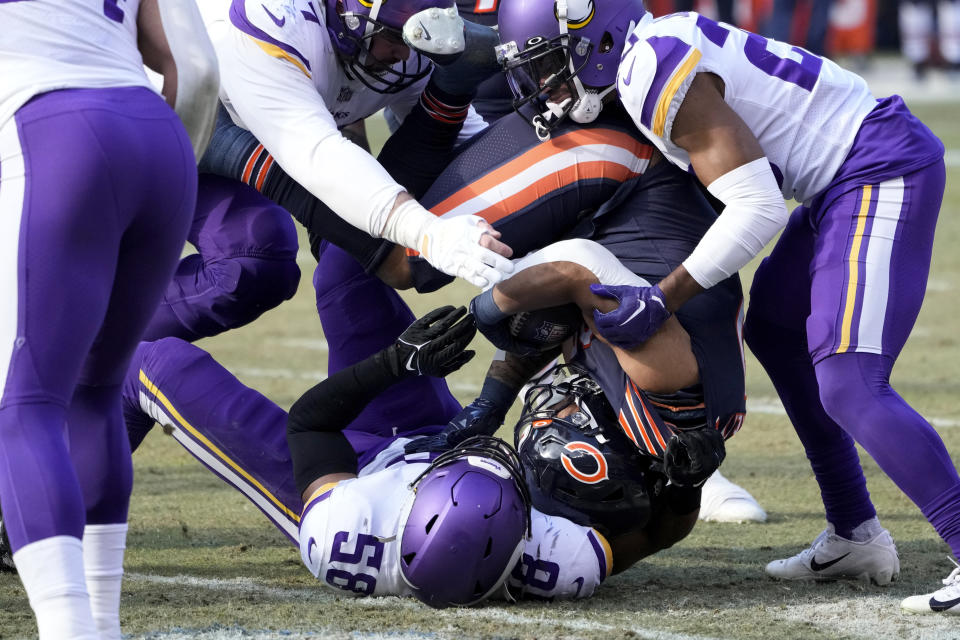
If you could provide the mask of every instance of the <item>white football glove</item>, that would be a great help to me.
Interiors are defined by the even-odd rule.
[[[485,288],[498,283],[514,270],[510,260],[491,250],[480,245],[481,237],[491,229],[486,221],[475,215],[449,218],[435,218],[431,223],[424,226],[418,244],[419,253],[433,266],[444,273],[462,278],[478,287]]]
[[[449,218],[438,218],[414,200],[401,194],[386,221],[379,235],[395,243],[418,251],[432,266],[449,275],[462,278],[473,284],[482,288],[494,285],[513,271],[513,265],[509,259],[481,245],[481,237],[493,231],[487,222],[478,216],[460,216]],[[507,246],[497,242],[504,250],[509,251]]]

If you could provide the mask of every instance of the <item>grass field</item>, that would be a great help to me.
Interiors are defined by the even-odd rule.
[[[915,508],[864,454],[871,491],[883,521],[897,541],[902,563],[902,580],[887,588],[848,584],[805,585],[773,582],[763,575],[763,564],[805,548],[825,525],[818,491],[802,449],[761,369],[751,357],[748,361],[748,418],[743,429],[728,445],[725,475],[748,488],[770,513],[769,523],[759,525],[699,524],[685,541],[606,581],[593,599],[573,604],[487,604],[476,609],[436,611],[399,598],[353,599],[318,585],[300,563],[298,552],[244,499],[198,464],[170,438],[155,430],[135,456],[136,481],[132,504],[122,608],[123,630],[133,638],[167,639],[302,638],[613,638],[690,639],[960,638],[960,619],[910,617],[899,613],[900,598],[932,589],[949,571],[948,550]],[[944,141],[948,149],[948,189],[941,216],[926,304],[894,375],[894,387],[936,425],[960,465],[960,350],[957,343],[960,282],[960,112],[957,104],[921,103],[913,109]],[[326,345],[315,314],[311,283],[312,259],[305,251],[300,264],[304,272],[297,296],[250,326],[201,343],[232,372],[285,407],[326,372]],[[36,632],[31,612],[17,578],[0,574],[0,639],[29,638]],[[449,379],[456,395],[466,402],[477,393],[485,359],[492,351],[478,338],[479,358]],[[442,302],[466,302],[475,290],[459,283],[435,295],[407,298],[418,314]]]

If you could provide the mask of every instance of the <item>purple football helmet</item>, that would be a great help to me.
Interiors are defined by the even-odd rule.
[[[402,43],[402,28],[407,19],[419,11],[433,7],[446,8],[455,6],[455,0],[325,0],[327,28],[333,43],[349,75],[354,76],[369,88],[380,93],[396,93],[428,75],[432,69],[432,63],[415,51],[397,69],[375,59],[369,53],[371,39],[377,35]]]
[[[651,515],[650,488],[658,477],[648,472],[653,459],[642,455],[620,428],[614,411],[597,382],[584,370],[575,365],[563,364],[550,369],[527,392],[520,420],[515,429],[516,445],[533,505],[542,512],[567,518],[582,525],[596,528],[607,536],[614,536],[644,526]]]
[[[438,457],[412,484],[412,495],[401,514],[398,540],[401,575],[419,600],[432,607],[465,606],[482,601],[503,585],[519,559],[530,528],[530,499],[523,481],[516,453],[504,441],[488,436],[476,436]]]
[[[515,108],[527,117],[522,108],[532,102],[537,113],[530,119],[541,139],[546,139],[553,128],[568,115],[576,122],[589,123],[596,119],[602,108],[603,100],[615,87],[618,66],[629,34],[646,13],[641,0],[502,0],[499,11],[499,31],[502,44],[497,50],[515,98]],[[545,100],[551,91],[569,92],[569,97],[556,104]]]

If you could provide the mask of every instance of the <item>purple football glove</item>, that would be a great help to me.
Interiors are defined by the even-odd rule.
[[[602,297],[618,300],[619,306],[607,314],[594,310],[593,315],[598,332],[612,344],[625,349],[632,348],[648,340],[671,315],[665,306],[664,295],[659,286],[645,287],[626,285],[613,285],[593,284],[589,287],[593,293]]]

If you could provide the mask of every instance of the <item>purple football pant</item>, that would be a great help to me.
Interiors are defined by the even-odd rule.
[[[196,197],[196,168],[190,142],[178,118],[159,96],[147,88],[54,91],[29,100],[0,130],[0,287],[4,301],[0,308],[0,492],[4,522],[14,551],[31,542],[59,535],[81,538],[85,524],[125,523],[132,480],[129,450],[120,409],[120,385],[134,349],[172,274],[187,233]]]
[[[199,251],[182,259],[144,336],[145,341],[174,336],[190,341],[211,336],[246,324],[295,295],[301,272],[296,262],[298,246],[295,226],[288,212],[250,187],[238,181],[209,174],[200,174],[196,210],[187,240]]]
[[[302,501],[298,494],[286,438],[287,413],[263,395],[245,386],[204,351],[179,339],[169,338],[140,344],[123,387],[124,413],[131,439],[138,445],[155,420],[172,429],[173,437],[208,468],[246,496],[296,545]],[[319,258],[317,282],[320,317],[329,346],[329,370],[333,372],[360,360],[390,344],[415,318],[394,290],[364,272],[359,263],[342,250],[326,244]],[[357,454],[361,468],[398,437],[438,432],[461,408],[440,378],[421,377],[399,383],[373,400],[344,432]]]
[[[819,211],[798,207],[770,256],[763,261],[754,278],[745,329],[746,341],[768,372],[801,439],[820,486],[828,519],[845,536],[861,522],[875,515],[853,441],[859,442],[903,492],[915,502],[956,554],[960,554],[960,478],[938,433],[889,386],[889,375],[919,313],[928,276],[935,226],[945,184],[943,161],[901,177],[850,190]]]

